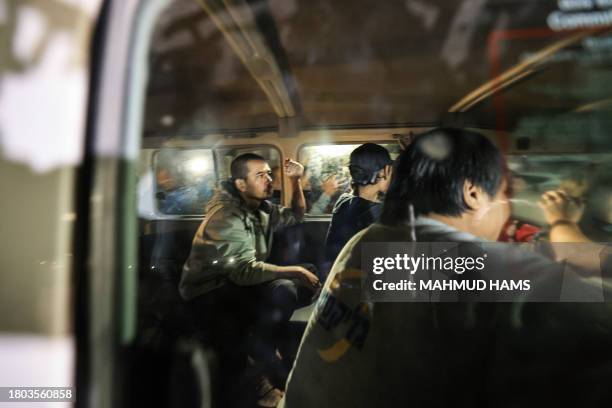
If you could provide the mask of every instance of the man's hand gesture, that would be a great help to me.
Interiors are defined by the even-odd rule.
[[[304,166],[298,162],[292,160],[288,158],[289,159],[285,159],[284,166],[285,170],[285,174],[290,178],[299,178],[303,176],[304,172]]]
[[[563,191],[558,190],[544,193],[538,205],[543,209],[546,221],[550,225],[560,221],[565,221],[573,223],[578,223],[582,216],[585,208],[584,202],[582,200],[570,197]]]

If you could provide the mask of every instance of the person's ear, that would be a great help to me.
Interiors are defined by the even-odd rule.
[[[246,181],[243,179],[235,179],[234,182],[235,187],[236,187],[239,192],[245,192],[247,188]]]
[[[463,186],[463,197],[464,201],[469,209],[474,211],[478,210],[482,207],[483,203],[484,195],[484,191],[479,187],[475,185],[470,181],[466,180]]]

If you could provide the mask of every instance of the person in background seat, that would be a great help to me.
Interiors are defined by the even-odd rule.
[[[329,175],[330,174],[323,175],[320,179],[313,175],[310,169],[306,167],[305,171],[304,184],[304,192],[307,204],[307,213],[311,215],[321,215],[331,213],[333,206],[333,200],[339,193],[340,185],[335,174]]]
[[[382,210],[381,198],[388,188],[392,172],[392,161],[388,151],[382,146],[372,143],[367,143],[358,147],[351,153],[349,167],[353,192],[344,194],[337,200],[332,213],[332,218],[326,239],[326,258],[332,264],[342,248],[356,233],[378,220]]]
[[[240,372],[245,353],[261,366],[265,374],[276,388],[271,390],[278,394],[283,386],[293,358],[285,352],[292,347],[284,343],[289,320],[296,309],[308,304],[320,281],[312,272],[301,266],[279,266],[266,262],[271,247],[273,234],[276,229],[301,222],[306,209],[301,184],[303,165],[289,159],[285,161],[285,173],[293,184],[292,208],[285,208],[268,202],[273,190],[270,167],[263,157],[253,154],[243,154],[234,159],[231,165],[231,180],[222,184],[207,205],[204,219],[194,237],[190,254],[183,268],[179,289],[181,295],[189,304],[201,326],[211,334],[214,345],[221,352],[222,369],[230,372],[222,375],[222,380],[227,380],[223,391],[232,395],[236,371]]]

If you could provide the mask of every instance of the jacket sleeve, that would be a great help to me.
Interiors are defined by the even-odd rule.
[[[279,228],[289,227],[303,222],[303,216],[300,217],[296,216],[292,208],[288,207],[284,207],[276,204],[272,204],[273,210],[273,215],[271,219],[272,224],[272,229],[275,230]]]
[[[278,266],[256,260],[256,251],[253,245],[253,231],[247,231],[245,224],[239,215],[226,211],[219,211],[212,216],[202,235],[203,244],[215,247],[216,258],[209,262],[222,269],[225,275],[235,284],[245,286],[258,284],[275,279]]]
[[[322,193],[318,198],[312,205],[311,209],[308,214],[315,215],[327,214],[328,212],[326,211],[332,197],[324,193]]]

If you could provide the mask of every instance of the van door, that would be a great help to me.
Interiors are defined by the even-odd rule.
[[[173,347],[162,352],[142,348],[136,341],[138,288],[137,191],[138,160],[142,135],[142,121],[147,80],[148,52],[155,24],[160,14],[172,1],[166,0],[148,1],[107,1],[94,43],[93,65],[97,69],[92,73],[88,133],[91,138],[87,143],[79,202],[83,217],[78,231],[79,265],[84,271],[77,290],[77,320],[79,335],[79,352],[77,362],[79,393],[77,406],[118,407],[123,406],[173,404],[202,406],[210,395],[205,358],[199,346],[192,343],[176,343]]]

